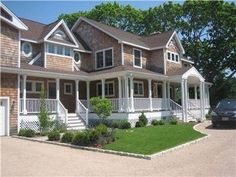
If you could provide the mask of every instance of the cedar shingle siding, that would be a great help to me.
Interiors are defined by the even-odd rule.
[[[1,22],[1,34],[0,38],[1,54],[1,65],[9,66],[14,67],[18,67],[19,47],[19,36],[18,31],[2,21]]]

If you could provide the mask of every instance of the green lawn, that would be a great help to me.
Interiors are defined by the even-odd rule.
[[[158,152],[187,142],[201,137],[206,136],[198,132],[193,129],[194,124],[179,124],[177,125],[171,125],[153,126],[140,128],[136,128],[125,130],[117,130],[116,133],[117,140],[114,143],[106,145],[104,148],[105,149],[120,151],[134,153],[149,155]]]

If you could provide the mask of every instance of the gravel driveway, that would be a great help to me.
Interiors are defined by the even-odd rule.
[[[123,157],[115,155],[101,153],[75,149],[53,145],[34,142],[7,137],[1,138],[1,176],[57,176],[55,177],[64,176],[68,177],[71,176],[141,176],[194,176],[198,177],[203,176],[225,176],[230,177],[236,176],[236,129],[211,129],[209,121],[199,125],[197,128],[212,135],[207,139],[195,144],[191,145],[178,150],[150,160],[138,159],[130,157]]]

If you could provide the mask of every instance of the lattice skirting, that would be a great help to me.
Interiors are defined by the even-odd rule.
[[[21,120],[20,125],[20,129],[30,129],[36,131],[34,132],[39,132],[39,121],[27,121]]]

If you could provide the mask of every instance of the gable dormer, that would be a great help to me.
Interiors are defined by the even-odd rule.
[[[26,30],[28,29],[26,25],[8,9],[4,4],[0,3],[0,10],[1,14],[0,17],[1,25],[0,23],[1,29],[0,39],[1,53],[1,60],[0,64],[5,66],[16,67],[20,67],[20,57],[19,53],[20,45],[20,35],[21,31]]]

